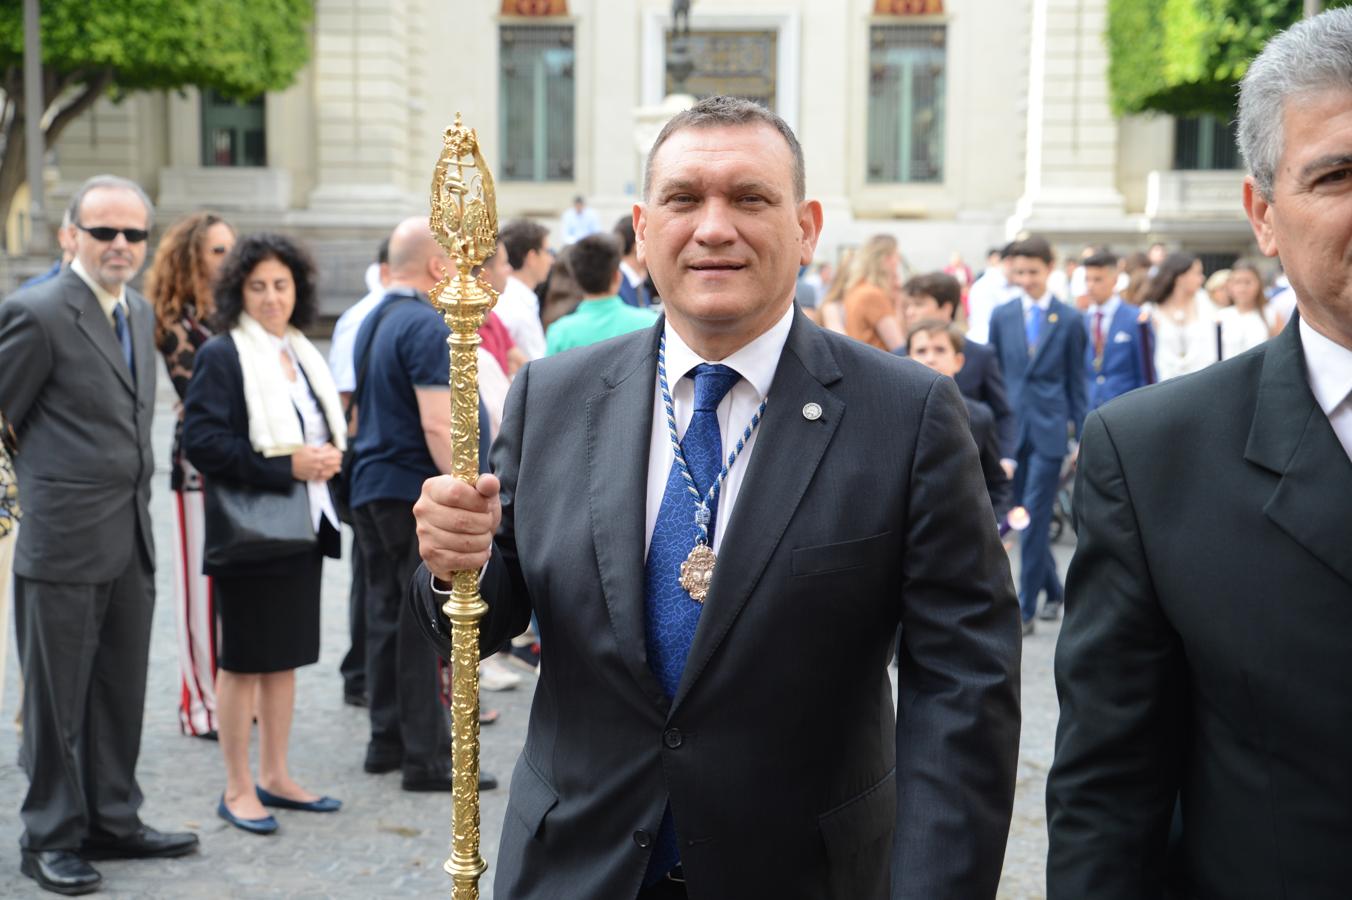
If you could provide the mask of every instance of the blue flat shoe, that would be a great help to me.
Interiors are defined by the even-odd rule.
[[[275,833],[278,829],[278,823],[274,817],[270,815],[261,818],[247,819],[237,816],[230,811],[226,804],[222,794],[217,811],[218,816],[237,828],[252,833],[262,835],[269,835]]]
[[[259,801],[266,806],[283,809],[309,812],[326,813],[338,811],[342,805],[341,801],[331,797],[325,796],[313,801],[298,801],[273,794],[260,786],[256,786],[256,791]]]

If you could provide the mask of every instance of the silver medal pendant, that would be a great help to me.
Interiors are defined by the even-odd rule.
[[[697,543],[680,567],[680,585],[695,601],[702,604],[708,596],[717,557],[706,543]]]

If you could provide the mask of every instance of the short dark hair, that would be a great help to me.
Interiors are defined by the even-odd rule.
[[[908,331],[906,346],[909,354],[912,337],[918,333],[947,335],[951,342],[956,355],[964,353],[966,340],[962,330],[954,323],[933,318],[920,321]]]
[[[576,282],[587,295],[595,296],[608,294],[611,289],[615,275],[618,271],[621,254],[618,240],[614,236],[602,233],[596,233],[577,240],[564,251]]]
[[[524,266],[527,255],[532,251],[542,250],[548,235],[548,229],[541,224],[525,219],[516,219],[506,224],[500,231],[499,239],[506,250],[509,265],[514,270],[520,270]]]
[[[1119,261],[1118,256],[1110,251],[1102,250],[1093,253],[1089,256],[1082,259],[1080,265],[1084,267],[1105,268],[1116,268]]]
[[[1013,255],[1012,250],[1017,242],[1012,241],[1005,244],[998,250],[1001,260],[1009,259]]]
[[[311,256],[299,243],[283,235],[266,232],[248,235],[240,239],[222,265],[214,289],[216,311],[212,328],[219,333],[235,328],[243,309],[243,286],[256,267],[265,260],[274,259],[287,266],[292,275],[295,286],[295,305],[289,321],[291,325],[303,329],[314,323],[318,312],[315,265]]]
[[[1039,236],[1030,236],[1021,240],[1011,243],[1008,248],[1008,255],[1015,257],[1028,257],[1040,259],[1049,266],[1053,263],[1054,256],[1051,246],[1047,240]]]
[[[961,298],[961,286],[955,277],[941,271],[937,271],[914,276],[903,285],[902,292],[911,295],[925,295],[933,298],[941,308],[947,306],[953,308],[955,315]]]
[[[1142,302],[1158,305],[1168,299],[1172,293],[1178,278],[1192,268],[1199,261],[1197,256],[1185,252],[1172,252],[1162,261],[1146,287],[1142,296]]]
[[[648,198],[652,180],[652,162],[660,148],[672,134],[680,130],[692,128],[753,125],[762,124],[773,128],[784,138],[790,150],[793,161],[792,177],[796,202],[801,203],[805,198],[805,163],[801,145],[792,130],[780,116],[755,102],[740,98],[718,95],[701,100],[692,107],[677,114],[667,122],[658,135],[649,152],[644,166],[643,197]]]
[[[633,252],[636,241],[636,236],[634,228],[632,215],[627,215],[620,218],[614,226],[613,233],[620,242],[622,255],[628,255]]]
[[[389,264],[389,254],[390,240],[387,235],[379,244],[377,256],[377,263],[383,265]]]

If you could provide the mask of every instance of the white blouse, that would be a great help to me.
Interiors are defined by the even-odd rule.
[[[279,351],[287,353],[297,378],[289,382],[290,396],[293,404],[301,417],[305,444],[309,446],[322,446],[330,442],[331,436],[325,416],[310,388],[296,355],[285,338],[275,338]],[[319,532],[321,516],[328,519],[332,527],[338,531],[340,527],[327,482],[322,480],[311,480],[306,483],[314,531]]]
[[[1222,345],[1224,358],[1231,358],[1263,343],[1270,338],[1269,322],[1264,313],[1257,310],[1242,312],[1232,306],[1220,310],[1217,317],[1222,331]]]
[[[1198,371],[1218,361],[1217,312],[1213,302],[1200,290],[1194,301],[1194,317],[1189,321],[1179,322],[1167,311],[1156,307],[1152,312],[1156,340],[1155,361],[1157,380],[1161,381]]]

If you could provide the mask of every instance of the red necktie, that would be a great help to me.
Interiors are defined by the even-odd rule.
[[[1102,324],[1103,314],[1101,309],[1095,311],[1093,319],[1094,347],[1094,353],[1095,359],[1101,361],[1103,356],[1104,342],[1104,337],[1102,329]]]

